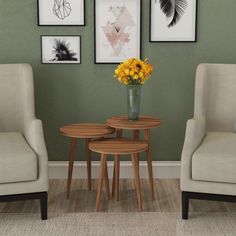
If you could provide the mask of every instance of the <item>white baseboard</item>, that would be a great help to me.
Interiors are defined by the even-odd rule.
[[[153,174],[154,178],[180,178],[180,161],[153,161]],[[49,161],[49,179],[66,179],[68,171],[68,161]],[[85,161],[77,161],[74,163],[73,174],[73,178],[80,178],[84,179],[87,178],[87,166]],[[120,164],[120,178],[126,179],[127,178],[133,178],[132,162],[128,161],[122,161]],[[147,163],[144,161],[140,161],[140,178],[147,178],[148,176],[147,167]],[[92,178],[97,178],[99,171],[99,161],[92,161]],[[108,166],[109,176],[112,177],[113,166],[113,162],[108,162]]]

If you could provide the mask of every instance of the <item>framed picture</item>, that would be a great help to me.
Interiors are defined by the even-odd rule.
[[[78,26],[85,25],[85,0],[37,0],[38,2],[38,25],[41,26]]]
[[[94,42],[95,44],[95,63],[101,63],[106,64],[110,63],[114,64],[119,63],[126,59],[134,57],[139,58],[141,57],[141,0],[94,0],[95,10],[95,19],[94,26],[95,34],[94,32],[95,38]]]
[[[80,56],[81,50],[81,40],[80,36],[61,36],[55,35],[57,36],[41,36],[41,53],[42,63],[45,64],[80,64],[81,62]]]
[[[197,42],[197,0],[150,0],[150,42]]]

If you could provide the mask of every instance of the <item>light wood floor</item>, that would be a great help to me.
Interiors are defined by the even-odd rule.
[[[92,190],[91,192],[87,190],[87,180],[73,180],[72,185],[71,195],[69,200],[66,199],[66,180],[50,180],[49,197],[49,213],[64,213],[87,212],[95,212],[96,187],[97,181],[95,180],[92,181]],[[155,181],[155,192],[156,200],[152,201],[150,195],[148,181],[143,179],[141,183],[143,204],[144,211],[149,212],[180,212],[181,206],[181,194],[179,186],[179,180],[175,179],[159,179]],[[136,197],[134,182],[133,180],[121,180],[120,185],[120,199],[119,203],[114,200],[108,201],[106,195],[105,191],[103,192],[101,206],[101,211],[108,212],[138,212]],[[190,211],[201,212],[236,212],[236,203],[225,203],[205,201],[195,200],[191,200],[190,205]],[[0,213],[37,213],[39,210],[39,205],[38,201],[25,201],[23,202],[0,203]]]

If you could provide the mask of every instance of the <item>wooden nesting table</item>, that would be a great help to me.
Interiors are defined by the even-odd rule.
[[[63,126],[60,130],[61,134],[70,138],[71,139],[69,153],[69,161],[67,187],[67,198],[69,198],[70,192],[73,168],[77,139],[82,138],[86,140],[87,160],[88,190],[91,190],[91,151],[93,151],[101,154],[101,159],[99,177],[97,192],[96,209],[99,210],[100,204],[103,181],[105,178],[106,189],[109,200],[110,196],[107,163],[107,155],[114,155],[114,169],[113,173],[112,196],[116,195],[116,199],[119,200],[119,184],[120,162],[120,155],[131,155],[134,173],[137,197],[139,208],[142,211],[142,200],[140,184],[139,169],[139,155],[142,151],[146,153],[151,193],[152,198],[154,201],[153,169],[152,171],[152,159],[150,145],[150,129],[153,128],[160,127],[161,123],[159,119],[148,116],[142,116],[136,121],[130,121],[127,116],[117,116],[108,119],[106,124],[90,123],[82,123]],[[123,130],[133,130],[133,139],[122,138],[123,134]],[[116,129],[116,138],[108,138],[107,136],[115,132]],[[144,131],[144,140],[140,140],[140,131]]]
[[[146,141],[148,145],[148,147],[145,152],[146,152],[148,169],[150,186],[152,199],[154,200],[155,196],[154,195],[153,172],[152,165],[152,160],[150,144],[151,143],[150,130],[151,128],[155,128],[160,127],[161,123],[162,122],[158,119],[150,116],[142,116],[136,121],[130,121],[127,116],[116,116],[107,120],[107,125],[117,130],[117,137],[122,137],[122,134],[123,130],[132,130],[133,132],[133,136],[134,140],[139,140],[140,138],[140,131],[144,131],[144,141]],[[119,155],[115,155],[115,161],[113,175],[112,196],[116,195],[116,199],[119,200],[119,177],[120,163],[120,159]],[[140,154],[136,153],[137,159],[139,159],[139,155]]]
[[[69,166],[68,170],[67,191],[67,198],[69,198],[71,185],[72,176],[74,160],[75,158],[75,154],[77,139],[80,138],[85,139],[86,143],[87,157],[87,165],[88,185],[88,189],[91,190],[91,152],[88,147],[89,143],[92,139],[102,138],[114,133],[114,129],[105,125],[106,124],[92,123],[82,123],[78,124],[73,124],[64,126],[60,129],[60,133],[65,136],[71,138],[70,146],[69,151]]]
[[[107,168],[107,155],[131,155],[132,162],[134,173],[138,205],[141,212],[143,208],[142,205],[142,201],[140,183],[139,171],[137,154],[143,152],[147,149],[148,145],[146,141],[130,140],[131,139],[119,138],[109,138],[111,139],[106,139],[95,141],[90,142],[89,145],[89,149],[93,151],[101,154],[101,159],[99,175],[98,186],[97,191],[96,206],[96,210],[99,211],[100,207],[101,196],[102,190],[103,180],[105,177],[106,188],[109,193],[109,187],[107,187],[107,179],[106,181],[107,172],[106,174]]]

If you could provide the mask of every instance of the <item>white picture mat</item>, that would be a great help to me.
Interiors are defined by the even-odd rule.
[[[101,63],[119,63],[124,60],[133,57],[140,58],[141,54],[140,49],[141,40],[140,39],[140,31],[141,27],[140,22],[141,13],[140,15],[141,7],[141,0],[96,0],[95,8],[96,12],[96,30],[95,34],[96,40],[96,62]],[[111,12],[109,12],[109,6],[115,7],[119,7],[126,6],[134,21],[136,25],[135,27],[129,27],[128,30],[130,34],[130,42],[124,46],[122,51],[123,53],[119,56],[112,56],[112,52],[113,50],[105,34],[102,29],[102,26],[106,26],[108,21],[114,22],[115,18]]]
[[[84,1],[86,0],[67,0],[69,3],[72,9],[70,15],[63,20],[59,19],[53,12],[54,0],[38,0],[39,10],[38,8],[39,16],[39,24],[42,25],[84,25]]]
[[[80,42],[81,44],[80,36],[42,36],[42,59],[42,63],[48,64],[78,64],[81,62],[80,53]],[[76,56],[79,59],[76,61],[52,61],[52,60],[54,57],[54,55],[52,51],[55,44],[55,39],[59,40],[66,40],[67,43],[68,41],[70,45],[70,49],[74,51],[73,52],[77,53]]]
[[[187,0],[188,4],[188,6],[185,11],[179,22],[173,27],[168,28],[168,19],[165,14],[161,11],[159,0],[155,1],[156,0],[151,0],[151,41],[195,41],[196,29],[196,13],[197,1],[195,0]]]

